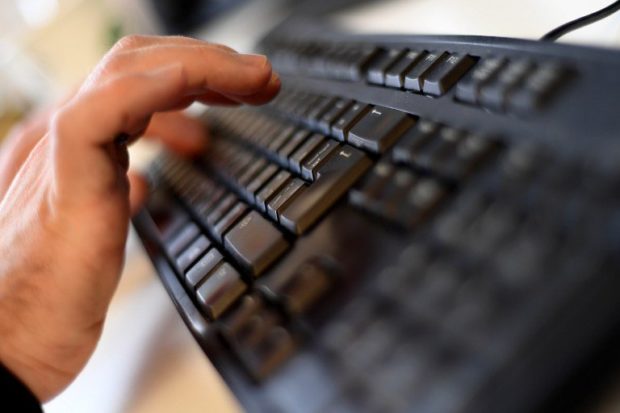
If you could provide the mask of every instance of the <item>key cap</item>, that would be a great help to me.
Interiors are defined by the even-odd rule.
[[[318,169],[340,146],[337,142],[332,139],[326,139],[320,147],[307,157],[302,164],[302,177],[308,181],[312,181],[316,179],[316,173]]]
[[[506,108],[506,104],[508,96],[523,80],[526,76],[533,68],[533,63],[528,60],[518,60],[520,61],[511,62],[504,67],[495,78],[483,85],[480,90],[480,104],[486,108],[498,111],[504,111]]]
[[[332,125],[342,116],[349,107],[353,105],[353,100],[339,99],[331,108],[322,115],[318,122],[318,126],[321,132],[325,134],[330,134]]]
[[[527,76],[523,85],[515,90],[508,100],[508,106],[509,110],[522,114],[526,114],[543,106],[557,88],[569,78],[569,71],[557,64],[553,63],[546,63],[537,67],[533,73]]]
[[[479,103],[480,90],[483,86],[485,84],[489,82],[498,74],[501,69],[508,61],[504,58],[492,57],[490,58],[482,59],[474,70],[469,73],[462,81],[458,82],[456,90],[456,98],[461,101],[468,103],[475,104]]]
[[[286,208],[280,215],[280,223],[286,228],[294,233],[301,234],[311,227],[357,180],[372,164],[371,160],[361,151],[345,145],[319,168],[317,172],[317,180],[312,184]]]
[[[303,191],[304,183],[301,179],[293,178],[286,182],[286,183],[278,192],[273,195],[267,204],[266,207],[268,214],[273,220],[277,221],[280,213],[291,201]]]
[[[211,320],[215,320],[239,298],[247,288],[246,284],[242,281],[238,272],[229,264],[224,262],[214,271],[210,277],[206,278],[204,282],[198,286],[196,293],[199,302],[203,311]]]
[[[239,177],[238,182],[239,186],[245,187],[267,166],[267,162],[264,158],[260,158],[248,167],[244,173]]]
[[[369,105],[358,102],[352,105],[333,125],[331,131],[331,135],[335,137],[341,141],[345,141],[347,138],[349,130],[353,127],[358,120],[370,110],[370,105]]]
[[[371,63],[368,69],[367,78],[368,82],[371,83],[381,85],[385,84],[385,74],[388,69],[407,52],[405,50],[391,49],[376,60]]]
[[[230,228],[243,217],[246,212],[248,208],[245,204],[241,202],[237,202],[233,208],[221,219],[217,222],[212,231],[212,235],[221,243],[223,242],[223,237]]]
[[[167,249],[170,256],[175,257],[193,241],[199,235],[200,231],[197,225],[192,222],[188,222],[170,241],[166,242]]]
[[[331,109],[336,102],[337,99],[332,97],[322,97],[321,99],[308,113],[305,120],[306,125],[313,129],[318,128],[320,118],[330,109]]]
[[[409,51],[388,70],[385,75],[385,85],[390,87],[399,88],[403,88],[405,80],[405,73],[411,70],[413,66],[421,60],[425,54],[425,52],[413,51]]]
[[[376,56],[377,57],[381,51],[381,49],[370,46],[372,47],[364,47],[360,49],[356,49],[351,52],[346,54],[343,59],[343,67],[341,71],[342,75],[341,77],[352,81],[357,81],[362,80],[362,74]]]
[[[298,130],[289,140],[278,152],[277,157],[277,161],[283,166],[288,168],[289,164],[288,159],[295,150],[305,142],[305,140],[312,134],[306,130]]]
[[[268,145],[268,146],[265,150],[272,158],[276,156],[277,151],[293,136],[297,129],[295,126],[289,126],[281,131]]]
[[[270,180],[256,196],[256,205],[261,211],[266,212],[266,204],[270,199],[278,190],[284,186],[287,181],[292,176],[289,172],[282,170]]]
[[[224,239],[224,244],[227,251],[245,268],[254,276],[259,276],[288,249],[289,245],[280,231],[276,229],[274,225],[261,216],[257,211],[251,211],[228,232]]]
[[[211,227],[225,214],[231,209],[237,200],[236,196],[232,194],[228,194],[225,198],[223,198],[219,204],[215,208],[206,218],[207,226]]]
[[[467,71],[475,64],[475,59],[468,55],[451,54],[447,59],[442,60],[431,69],[425,76],[422,89],[425,94],[436,96],[441,96],[449,89],[460,79],[464,76]]]
[[[176,263],[179,270],[183,275],[189,267],[208,249],[211,245],[210,241],[203,235],[202,235],[192,243],[177,259]]]
[[[427,144],[432,139],[433,139],[439,129],[439,125],[437,123],[421,120],[415,126],[404,133],[404,134],[394,147],[392,154],[394,162],[405,163],[410,165],[414,165],[414,159],[420,148]]]
[[[199,283],[222,261],[222,254],[215,248],[210,248],[207,252],[195,265],[191,267],[185,276],[186,283],[193,291]]]
[[[289,160],[289,165],[291,169],[295,172],[299,174],[301,173],[301,164],[304,159],[313,151],[325,141],[325,137],[321,135],[317,134],[313,134],[292,154]]]
[[[414,119],[403,112],[396,110],[379,106],[375,106],[368,112],[353,126],[348,135],[348,142],[353,145],[363,149],[369,150],[375,153],[382,153],[388,148],[414,123]]]
[[[422,93],[424,84],[426,78],[434,69],[438,65],[444,61],[448,57],[448,53],[428,53],[418,64],[414,65],[410,71],[405,76],[405,82],[404,86],[406,89]]]
[[[255,196],[262,188],[273,176],[279,172],[279,168],[274,164],[270,164],[254,179],[248,185],[245,190],[249,199],[254,199],[255,203]]]

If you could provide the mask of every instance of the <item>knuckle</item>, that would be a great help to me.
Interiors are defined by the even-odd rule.
[[[128,35],[123,37],[117,41],[113,48],[114,51],[124,51],[133,49],[144,46],[146,44],[147,44],[150,37],[149,36],[139,35],[131,34],[133,35]]]
[[[51,117],[49,127],[52,137],[56,139],[65,135],[71,126],[71,119],[70,108],[64,107],[56,111]]]

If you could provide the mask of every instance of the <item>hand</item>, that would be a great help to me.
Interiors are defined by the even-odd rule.
[[[195,100],[213,104],[265,103],[277,93],[280,83],[265,57],[239,54],[225,47],[179,37],[129,37],[121,40],[103,59],[72,98],[53,112],[47,128],[44,121],[30,136],[31,146],[14,138],[0,161],[0,239],[0,342],[0,361],[23,381],[41,401],[46,401],[66,387],[83,367],[98,341],[108,305],[117,284],[121,270],[130,214],[140,196],[130,196],[130,182],[127,176],[128,158],[127,147],[116,140],[122,135],[134,140],[150,127],[165,129],[176,115],[159,113],[183,108]],[[174,141],[178,149],[188,142]]]

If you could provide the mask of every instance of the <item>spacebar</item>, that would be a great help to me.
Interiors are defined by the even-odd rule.
[[[293,201],[281,214],[279,218],[281,224],[289,230],[297,234],[303,234],[343,195],[372,164],[371,160],[362,152],[345,144],[328,160],[323,164],[317,172],[317,180],[298,196]]]

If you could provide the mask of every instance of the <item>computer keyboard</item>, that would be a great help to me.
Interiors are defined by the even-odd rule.
[[[193,162],[165,152],[151,165],[152,197],[134,223],[163,282],[193,335],[249,412],[524,412],[538,407],[590,355],[620,321],[620,144],[619,87],[620,55],[617,51],[501,38],[442,36],[373,36],[340,34],[296,23],[281,26],[259,44],[282,76],[283,91],[266,107],[209,108],[203,116],[212,133],[210,149]]]

